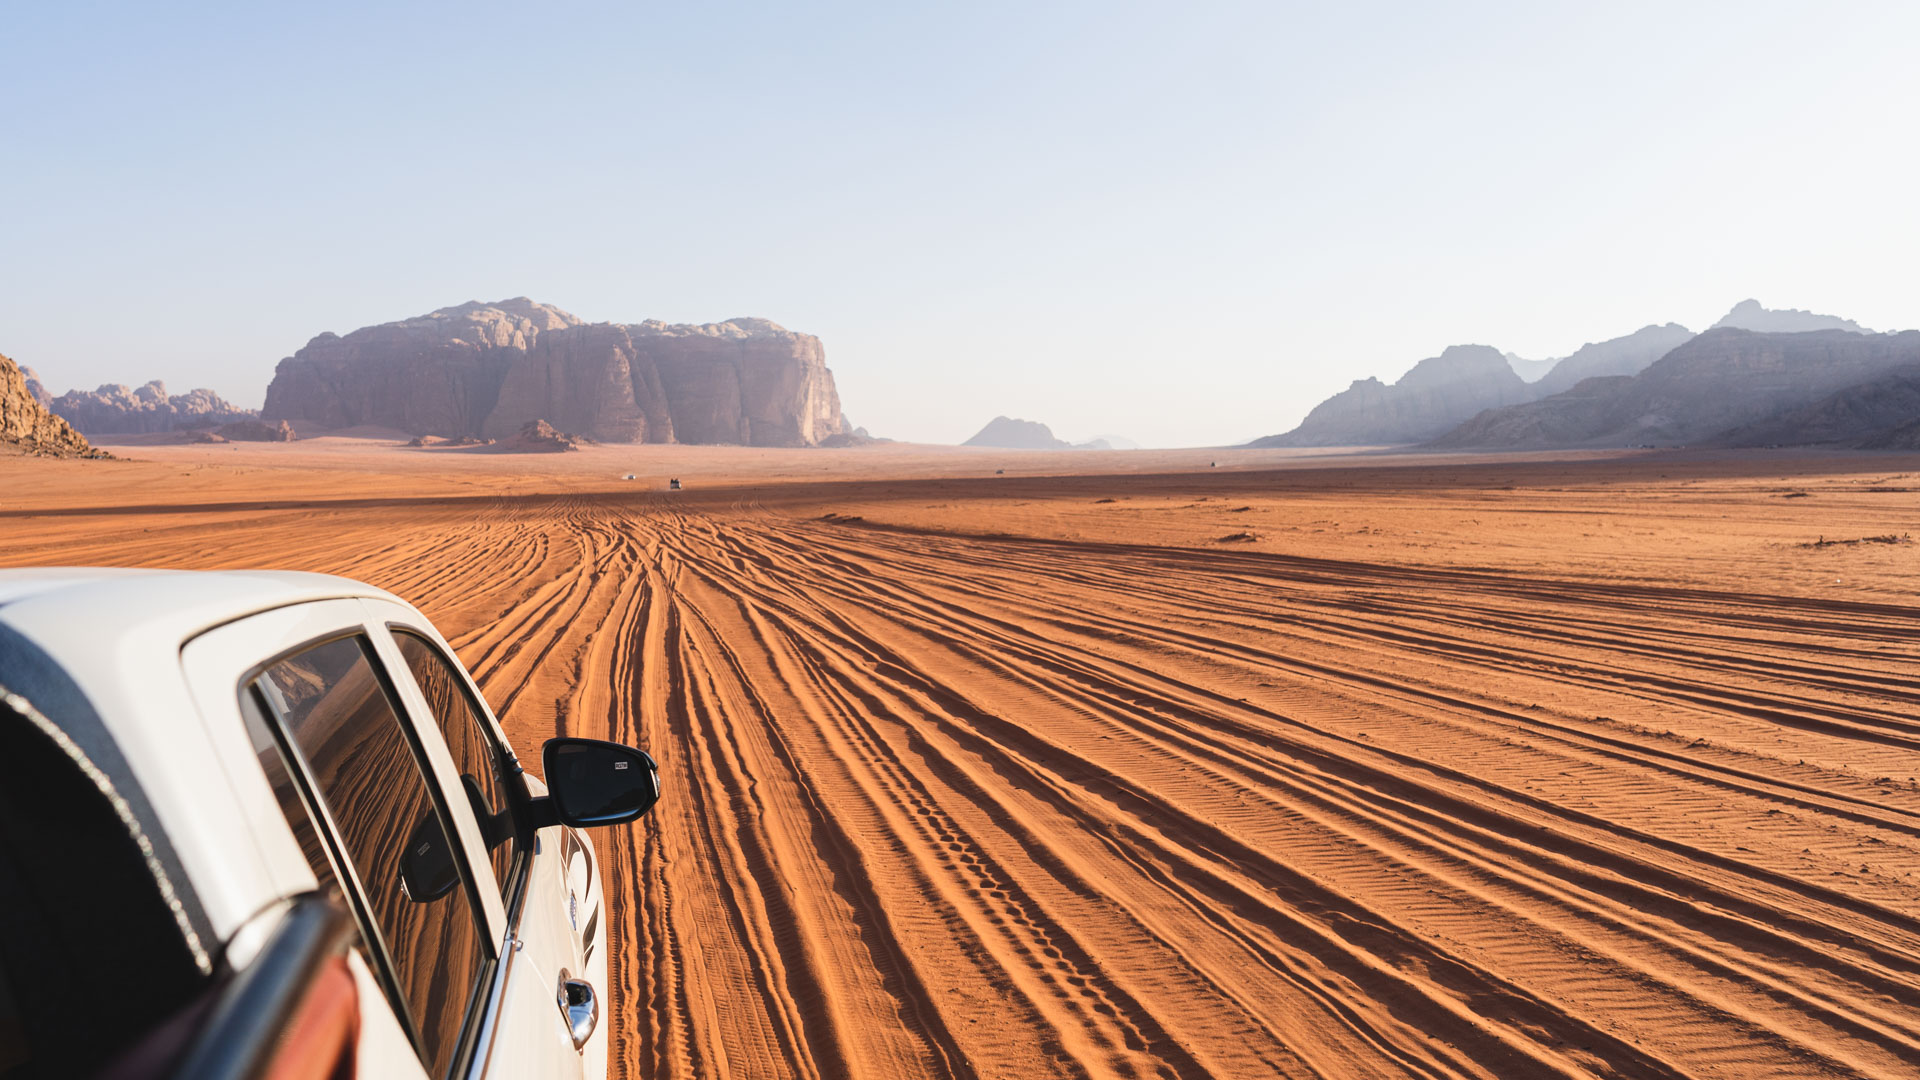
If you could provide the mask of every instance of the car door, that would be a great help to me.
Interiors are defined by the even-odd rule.
[[[474,873],[486,860],[479,826],[466,799],[446,797],[461,788],[439,733],[409,723],[404,695],[362,600],[340,600],[299,605],[243,619],[196,638],[182,650],[183,665],[207,724],[240,723],[267,745],[256,758],[221,762],[264,812],[254,837],[290,893],[330,874],[355,913],[361,933],[355,972],[364,1009],[360,1059],[363,1076],[467,1076],[490,1038],[505,979],[505,914],[491,876]],[[295,813],[283,800],[290,789],[321,834],[304,843],[293,838]],[[277,759],[287,778],[276,796],[271,762]],[[556,1075],[541,1069],[524,1074],[541,1078]]]
[[[474,876],[497,887],[508,917],[508,949],[504,984],[483,1066],[486,1077],[602,1078],[605,1074],[606,1042],[602,1015],[583,1044],[576,1048],[564,1004],[570,989],[598,996],[605,980],[605,956],[588,950],[588,941],[604,932],[598,883],[590,852],[566,826],[528,829],[524,811],[526,788],[520,767],[482,696],[439,634],[418,614],[399,605],[368,600],[370,620],[385,629],[393,669],[405,672],[405,695],[418,727],[433,727],[441,734],[458,777],[449,786],[464,791],[481,826],[486,855]],[[595,1011],[605,1011],[605,1003],[594,1000]]]

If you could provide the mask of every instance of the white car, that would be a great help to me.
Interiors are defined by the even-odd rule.
[[[304,573],[41,569],[0,572],[0,1077],[148,1078],[478,1078],[601,1080],[607,1069],[605,994],[609,929],[600,865],[580,827],[632,822],[659,799],[658,769],[644,752],[613,743],[561,737],[543,748],[544,783],[524,773],[482,697],[438,631],[408,603],[356,581]]]

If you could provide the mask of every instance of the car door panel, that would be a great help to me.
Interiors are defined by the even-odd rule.
[[[297,605],[264,613],[199,634],[181,649],[181,667],[202,723],[214,745],[222,769],[243,810],[244,825],[281,895],[293,895],[314,889],[319,883],[288,827],[279,802],[263,772],[238,702],[241,680],[265,660],[330,634],[364,632],[364,612],[355,600],[337,600]],[[388,1005],[386,986],[356,951],[348,959],[360,1004],[357,1058],[360,1076],[426,1080],[404,1026]]]
[[[570,978],[587,978],[601,998],[602,1021],[606,1021],[605,956],[584,957],[580,931],[591,917],[599,922],[597,876],[590,852],[568,828],[556,826],[538,830],[522,873],[527,877],[513,933],[516,944],[509,963],[485,1075],[563,1080],[604,1077],[607,1034],[599,1025],[583,1048],[575,1050],[558,998],[563,969]],[[415,634],[428,642],[464,681],[479,717],[499,746],[509,747],[497,719],[446,642],[413,614],[387,604],[394,610],[375,613],[385,617],[389,630]],[[426,701],[413,686],[409,704],[427,717]],[[534,796],[545,793],[537,779],[522,779]],[[569,889],[568,866],[571,853],[578,884]]]
[[[227,826],[244,832],[282,897],[315,888],[316,881],[306,859],[285,826],[279,804],[262,771],[240,710],[238,690],[243,676],[269,658],[329,634],[358,630],[364,625],[364,615],[356,600],[336,600],[289,606],[259,614],[202,633],[186,643],[180,651],[181,668],[201,724],[243,813]]]
[[[353,976],[360,1009],[360,1019],[356,1051],[359,1077],[399,1080],[427,1080],[410,1039],[389,1007],[380,980],[368,967],[362,956],[357,951],[348,953],[348,964]]]
[[[406,608],[385,601],[361,600],[375,648],[391,677],[391,682],[400,695],[415,736],[430,765],[434,782],[452,813],[467,864],[478,883],[491,941],[502,941],[508,928],[502,889],[493,877],[480,827],[472,813],[462,785],[460,770],[452,759],[424,698],[408,673],[408,666],[393,640],[388,624],[409,614]]]

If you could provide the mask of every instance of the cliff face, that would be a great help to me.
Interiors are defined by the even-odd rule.
[[[1920,362],[1920,331],[1869,336],[1840,330],[1772,334],[1726,328],[1708,331],[1677,348],[1636,376],[1589,380],[1562,394],[1533,403],[1489,411],[1428,444],[1437,448],[1696,444],[1740,439],[1783,441],[1764,432],[1765,424],[1786,413],[1818,405],[1821,399]],[[1812,425],[1819,419],[1810,414],[1802,422]]]
[[[209,389],[201,388],[179,395],[168,395],[162,381],[154,380],[136,389],[120,384],[106,384],[91,392],[75,390],[48,400],[48,407],[82,433],[92,435],[140,434],[188,428],[206,428],[257,417],[259,412],[234,406]]]
[[[555,308],[520,298],[493,304],[473,303],[340,336],[324,333],[278,367],[262,414],[269,419],[307,420],[332,429],[373,423],[422,435],[510,437],[536,418],[600,441],[718,443],[770,446],[812,446],[843,430],[838,396],[819,340],[756,318],[714,324],[587,324]]]
[[[529,348],[517,352],[507,364],[495,403],[478,432],[498,440],[517,435],[531,420],[547,420],[561,429],[606,442],[673,442],[674,428],[665,393],[651,359],[641,357],[626,326],[608,324],[574,327],[542,333]]]
[[[546,331],[581,325],[579,319],[563,311],[522,297],[493,304],[471,303],[441,309],[419,317],[363,328],[344,336],[324,332],[278,366],[261,414],[265,420],[303,420],[331,429],[377,424],[418,434],[459,435],[479,433],[494,408],[507,368]]]
[[[1486,345],[1449,346],[1440,356],[1423,360],[1390,387],[1374,378],[1355,381],[1350,388],[1322,402],[1291,432],[1255,440],[1251,447],[1273,447],[1404,444],[1434,438],[1482,410],[1528,400],[1534,396],[1530,387],[1514,372],[1504,354]]]
[[[41,456],[76,457],[106,456],[92,448],[85,438],[65,420],[51,413],[30,391],[27,375],[10,359],[0,354],[0,448]]]

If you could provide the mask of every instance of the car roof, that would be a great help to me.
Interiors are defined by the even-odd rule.
[[[287,604],[330,598],[359,596],[392,599],[391,594],[345,577],[297,571],[259,570],[192,571],[148,568],[94,567],[32,567],[0,570],[0,609],[23,600],[70,592],[74,600],[92,590],[109,589],[124,606],[129,617],[139,617],[143,610],[175,610],[184,593],[193,592],[209,601],[234,605],[233,618]]]
[[[0,571],[0,688],[12,709],[30,706],[57,730],[117,796],[146,835],[161,875],[173,883],[190,945],[205,964],[207,944],[224,939],[242,919],[272,897],[260,891],[270,879],[252,848],[222,848],[196,824],[236,807],[216,745],[187,683],[181,660],[182,648],[205,632],[263,612],[316,601],[374,599],[409,605],[376,588],[344,578],[310,573],[246,570],[209,572],[55,567]]]

